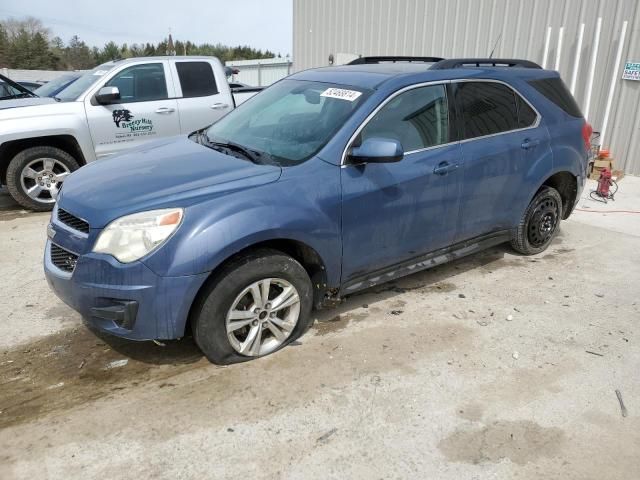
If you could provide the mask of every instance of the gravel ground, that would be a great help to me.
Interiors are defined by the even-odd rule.
[[[316,313],[317,325],[296,344],[270,357],[231,367],[215,367],[204,360],[189,338],[162,346],[118,340],[93,333],[82,326],[79,317],[50,293],[42,275],[41,254],[48,215],[22,213],[0,192],[0,240],[5,254],[0,261],[0,307],[5,315],[0,325],[0,478],[251,478],[582,479],[631,479],[640,471],[640,330],[640,229],[635,215],[576,212],[546,253],[531,257],[517,256],[505,245],[356,295],[335,308]],[[581,206],[604,210],[623,207],[640,211],[640,180],[625,177],[615,204],[601,205],[582,199]],[[614,390],[619,390],[629,412],[624,418]]]

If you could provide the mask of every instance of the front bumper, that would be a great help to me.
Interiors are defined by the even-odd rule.
[[[86,322],[100,330],[122,337],[137,340],[160,339],[175,339],[183,336],[189,311],[197,293],[207,277],[207,273],[192,276],[164,277],[157,275],[140,261],[124,265],[111,256],[90,252],[82,254],[61,243],[69,243],[63,234],[55,237],[56,245],[79,255],[73,271],[67,272],[54,265],[51,259],[51,240],[47,240],[44,258],[45,276],[51,288],[62,301],[81,314]]]

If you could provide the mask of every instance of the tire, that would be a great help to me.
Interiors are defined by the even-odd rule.
[[[532,255],[537,254],[543,251],[548,247],[558,230],[562,215],[562,200],[558,191],[551,187],[543,186],[536,194],[528,206],[519,224],[513,231],[511,243],[512,247],[518,252],[525,255]]]
[[[58,148],[46,146],[36,146],[24,150],[18,153],[9,163],[6,176],[9,193],[24,208],[35,211],[47,211],[52,210],[59,189],[67,175],[79,168],[78,162],[68,153]]]
[[[191,317],[193,335],[197,345],[212,363],[225,365],[242,362],[274,353],[299,337],[308,330],[312,323],[311,310],[313,301],[313,288],[309,277],[303,266],[293,258],[279,251],[270,249],[261,249],[233,260],[211,279],[200,294],[194,306]],[[258,284],[258,295],[262,296],[266,278],[269,282],[269,302],[257,302],[249,286]],[[300,301],[284,308],[276,307],[277,298],[289,300],[285,303],[295,302],[295,293]],[[232,307],[235,315],[243,317],[230,320]],[[250,342],[253,337],[259,342]],[[297,321],[292,321],[297,314]],[[280,338],[275,338],[278,331]]]

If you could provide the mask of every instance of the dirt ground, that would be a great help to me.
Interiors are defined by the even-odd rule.
[[[315,327],[298,342],[273,356],[232,367],[211,366],[189,338],[161,345],[129,342],[97,334],[82,326],[81,319],[50,292],[42,275],[41,258],[48,215],[21,212],[0,192],[0,345],[0,479],[172,478],[403,479],[632,479],[640,476],[640,214],[575,212],[546,253],[522,258],[503,246],[350,297],[337,308],[316,312]],[[584,210],[640,209],[640,178],[625,178],[615,205],[600,205],[585,199],[579,203]],[[615,390],[619,391],[629,414],[624,418]]]

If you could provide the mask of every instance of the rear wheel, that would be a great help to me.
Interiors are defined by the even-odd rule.
[[[193,334],[197,344],[211,362],[219,364],[229,364],[245,361],[273,353],[297,338],[307,330],[311,323],[312,285],[305,269],[293,258],[274,250],[264,249],[241,257],[228,264],[208,285],[195,306],[192,321]]]
[[[545,250],[549,245],[557,232],[561,220],[562,204],[562,200],[560,194],[553,187],[543,186],[535,196],[527,208],[518,226],[514,231],[512,235],[511,245],[517,252],[527,255],[531,255],[539,253]]]
[[[40,146],[26,149],[17,154],[10,162],[7,171],[7,186],[11,195],[20,205],[28,209],[38,211],[47,211],[53,208],[58,192],[67,176],[73,171],[79,168],[77,161],[65,151],[54,147]]]

